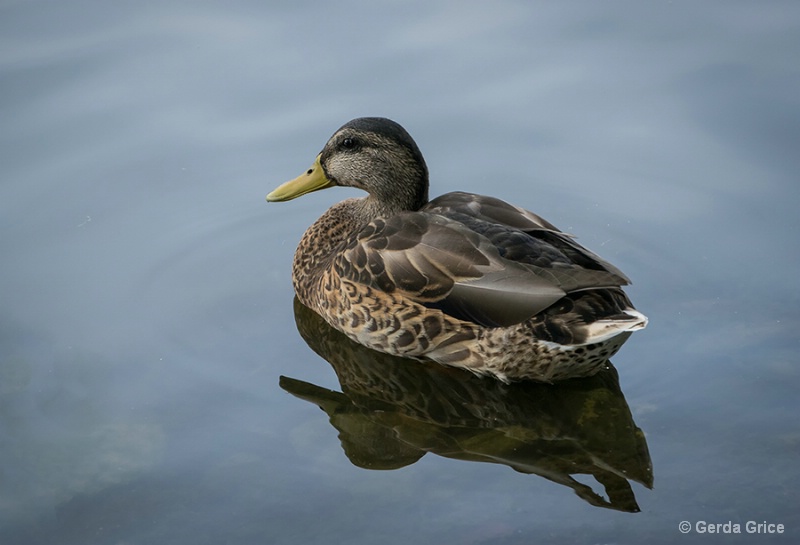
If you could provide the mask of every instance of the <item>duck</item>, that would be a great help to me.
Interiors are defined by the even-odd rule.
[[[647,326],[648,318],[634,308],[622,287],[631,282],[619,269],[576,242],[573,235],[565,233],[537,214],[494,197],[457,191],[429,200],[429,173],[424,157],[410,134],[399,123],[383,117],[362,117],[351,120],[334,132],[306,172],[269,192],[267,202],[288,201],[318,190],[339,186],[365,190],[365,197],[346,199],[332,206],[304,232],[295,252],[292,267],[292,283],[297,299],[350,339],[376,351],[415,360],[431,360],[505,382],[521,380],[552,382],[594,375],[603,368],[633,332]]]

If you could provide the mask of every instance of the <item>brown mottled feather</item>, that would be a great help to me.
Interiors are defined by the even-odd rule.
[[[400,126],[388,120],[365,118],[346,124],[332,137],[320,155],[320,164],[329,183],[359,187],[371,193],[366,199],[349,199],[331,207],[304,235],[295,254],[293,281],[299,300],[352,339],[377,350],[403,356],[431,359],[502,379],[527,378],[547,381],[594,374],[634,330],[644,327],[647,319],[634,309],[620,287],[629,283],[623,272],[586,249],[538,215],[495,198],[459,192],[446,194],[427,203],[427,169],[416,145]]]

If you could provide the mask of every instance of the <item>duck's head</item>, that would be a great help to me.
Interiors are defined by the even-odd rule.
[[[298,177],[283,184],[267,195],[266,200],[272,202],[287,201],[311,192],[334,186],[356,187],[365,190],[381,208],[392,211],[417,210],[428,201],[428,171],[422,155],[413,139],[400,125],[386,118],[366,117],[352,120],[336,131],[326,144],[310,168]]]

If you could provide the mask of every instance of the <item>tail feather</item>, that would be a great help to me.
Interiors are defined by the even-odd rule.
[[[586,325],[586,344],[603,342],[625,332],[631,332],[643,329],[647,326],[648,318],[643,314],[632,308],[626,308],[623,313],[604,318]]]

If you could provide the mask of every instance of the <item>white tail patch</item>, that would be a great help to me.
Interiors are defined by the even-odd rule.
[[[587,338],[584,344],[598,343],[606,341],[622,333],[636,331],[645,328],[648,322],[648,318],[645,315],[634,309],[628,308],[623,313],[631,318],[627,319],[599,320],[586,326]]]

